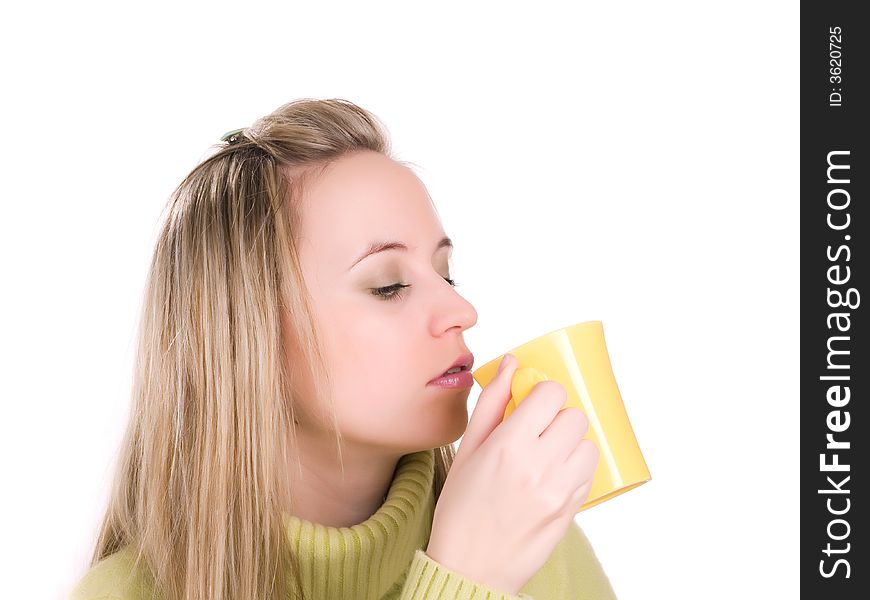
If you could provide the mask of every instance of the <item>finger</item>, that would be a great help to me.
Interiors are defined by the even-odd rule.
[[[563,482],[567,489],[578,489],[584,485],[591,483],[599,462],[600,454],[598,447],[591,439],[583,438],[562,465],[554,470],[554,474]]]
[[[522,440],[536,440],[553,421],[559,411],[564,405],[567,399],[567,393],[564,387],[557,381],[550,380],[537,383],[528,395],[519,405],[505,422],[506,428],[510,431],[505,434],[520,436]]]
[[[473,453],[482,444],[486,441],[494,429],[500,425],[508,402],[510,398],[510,387],[512,375],[516,371],[518,362],[514,356],[508,353],[504,356],[500,365],[500,370],[493,379],[482,391],[477,400],[462,440],[457,451],[457,456]]]
[[[577,407],[567,407],[560,410],[551,423],[540,436],[540,441],[537,447],[541,456],[549,458],[557,464],[561,466],[575,449],[588,430],[588,419],[582,410]]]
[[[588,499],[592,484],[592,480],[591,479],[582,485],[571,495],[571,499],[569,505],[570,513],[572,516],[579,512]]]

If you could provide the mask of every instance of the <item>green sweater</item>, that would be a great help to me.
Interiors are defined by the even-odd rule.
[[[515,596],[492,588],[445,567],[424,553],[430,534],[435,501],[432,491],[434,476],[434,451],[428,450],[404,455],[400,460],[386,500],[376,513],[362,523],[348,527],[331,527],[313,523],[289,514],[285,515],[288,533],[299,556],[306,597],[316,600],[328,599],[365,600],[615,600],[615,594],[589,542],[575,521],[544,565]],[[70,600],[140,600],[148,597],[148,589],[140,575],[134,572],[130,578],[133,555],[129,546],[95,564],[78,583],[70,596]]]

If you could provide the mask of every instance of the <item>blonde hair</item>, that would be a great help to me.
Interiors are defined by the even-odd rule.
[[[287,357],[292,346],[301,351],[301,364],[317,387],[318,401],[328,397],[340,457],[341,438],[331,397],[331,382],[300,266],[297,244],[301,213],[299,202],[305,182],[341,157],[359,151],[374,151],[392,158],[387,131],[372,114],[346,100],[303,98],[286,104],[215,146],[216,151],[194,168],[172,193],[165,208],[144,291],[133,376],[130,417],[118,457],[108,504],[90,566],[128,545],[135,551],[135,570],[143,566],[157,596],[166,600],[216,600],[303,597],[298,560],[289,545],[281,512],[291,507],[287,458],[295,455],[297,394]],[[455,454],[452,443],[435,449],[435,496],[437,500]],[[282,335],[282,317],[288,320],[291,340]]]

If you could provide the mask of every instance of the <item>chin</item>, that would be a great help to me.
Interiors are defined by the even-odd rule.
[[[451,431],[446,441],[438,445],[445,445],[454,442],[464,435],[468,425],[468,420],[469,418],[467,408],[466,410],[456,413],[462,415],[462,417],[457,419],[455,426]]]
[[[437,429],[434,422],[427,423],[428,426],[425,431],[420,432],[416,437],[414,445],[427,448],[435,448],[453,443],[462,437],[467,428],[468,418],[466,411],[457,411],[448,418],[438,423]]]

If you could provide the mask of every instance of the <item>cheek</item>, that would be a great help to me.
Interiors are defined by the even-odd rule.
[[[407,417],[416,404],[423,403],[427,379],[433,368],[431,354],[426,351],[427,342],[420,333],[423,329],[418,315],[404,308],[380,306],[378,299],[323,305],[323,332],[328,340],[328,356],[336,392],[336,407],[348,424],[370,424],[377,420],[395,425],[395,419]]]
[[[377,306],[378,300],[371,300],[368,307],[365,302],[347,305],[334,312],[335,317],[328,323],[331,331],[331,354],[344,376],[383,381],[385,375],[394,375],[406,369],[408,365],[421,352],[414,348],[414,326],[405,315]]]
[[[369,322],[354,324],[355,330],[349,326],[341,332],[337,332],[334,359],[336,367],[333,372],[336,386],[336,401],[349,424],[362,425],[373,425],[378,421],[395,425],[395,419],[407,417],[414,404],[420,402],[426,382],[421,380],[421,370],[415,359],[420,351],[415,351],[409,343],[410,335],[402,335],[396,327],[378,328]]]

